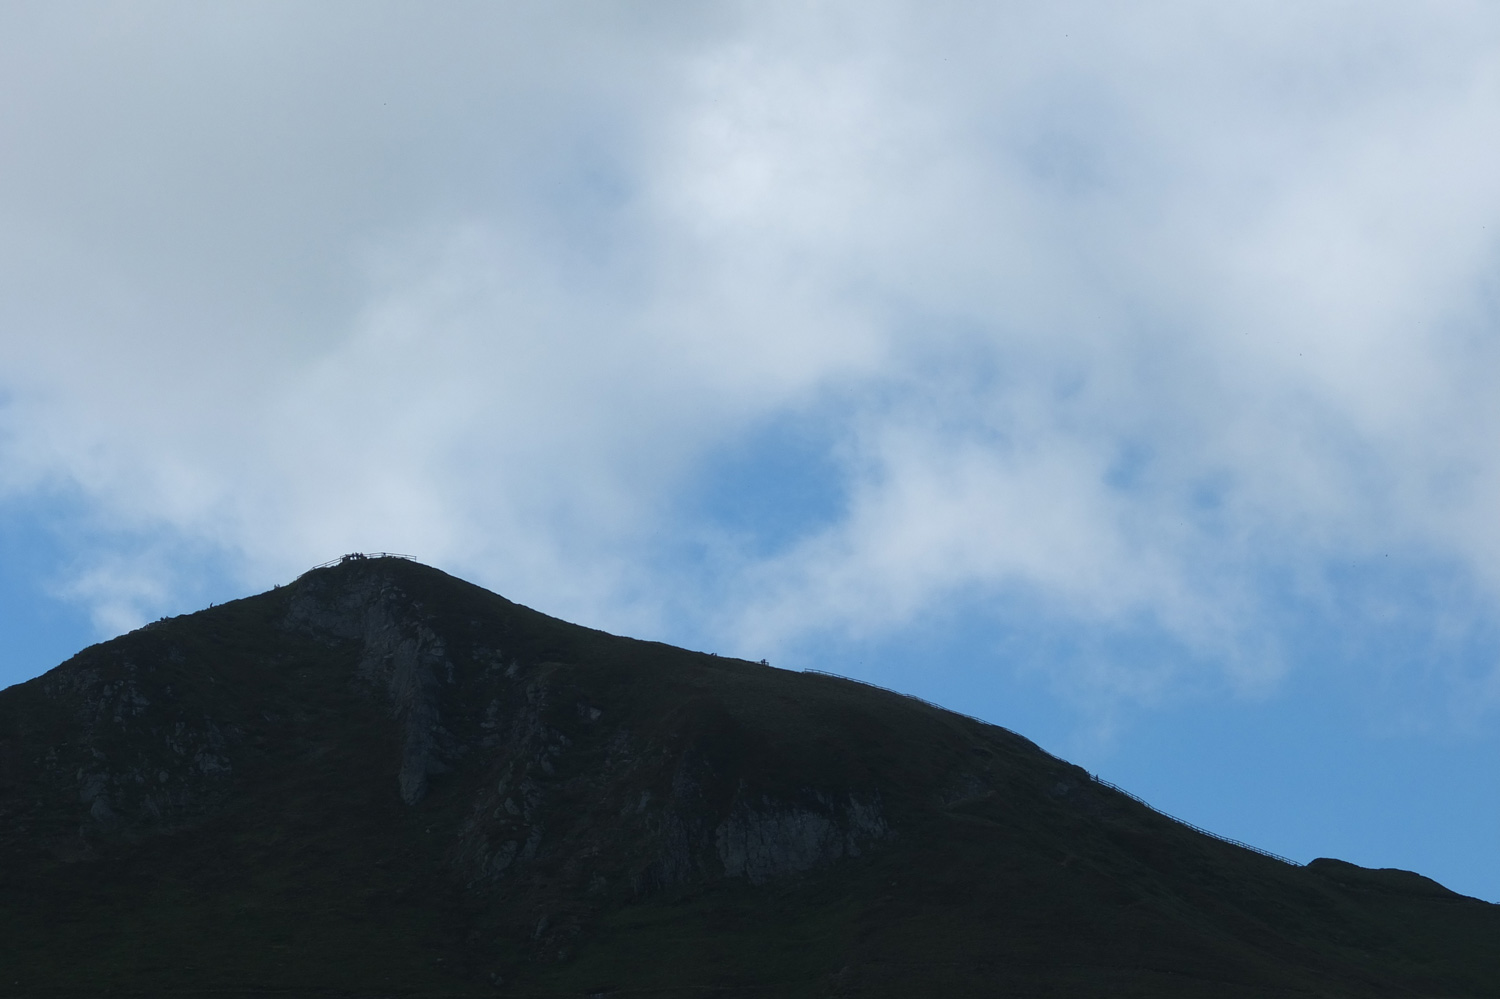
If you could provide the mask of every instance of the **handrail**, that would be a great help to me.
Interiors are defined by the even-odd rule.
[[[1296,867],[1304,866],[1294,860],[1234,838],[1221,835],[1161,810],[1138,796],[1116,785],[1093,774],[1089,774],[1090,780],[1123,795],[1157,814],[1215,840],[1245,849],[1265,857]],[[919,702],[933,708],[987,725],[993,724],[977,717],[950,709],[912,694],[894,690],[868,681],[818,669],[803,669],[803,673],[812,673],[841,679],[877,689]]]
[[[1303,866],[1292,859],[1234,838],[1219,834],[1165,812],[1136,795],[1096,775],[1090,774],[1090,779],[1094,782],[1109,788],[1133,800],[1161,816],[1191,829],[1201,834],[1225,843],[1236,846],[1292,866]]]
[[[415,561],[415,557],[410,555],[390,552],[352,552],[319,564],[312,567],[304,572],[310,572],[343,564],[348,562],[376,558],[397,558],[406,560]]]

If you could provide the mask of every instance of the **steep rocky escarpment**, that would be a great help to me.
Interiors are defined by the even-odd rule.
[[[776,789],[756,781],[757,760],[719,745],[740,724],[727,712],[710,731],[693,731],[702,720],[693,715],[670,716],[671,698],[661,700],[664,716],[652,717],[648,703],[622,710],[591,682],[592,667],[535,649],[501,622],[474,616],[455,629],[431,613],[400,579],[402,565],[393,572],[316,573],[286,594],[283,628],[345,650],[354,663],[351,680],[385,708],[399,733],[400,753],[392,779],[403,803],[416,807],[445,774],[444,802],[462,801],[466,812],[452,855],[474,887],[521,875],[540,859],[565,860],[572,880],[585,890],[618,884],[637,894],[670,885],[729,877],[758,883],[853,857],[890,833],[874,785],[856,789],[811,774],[781,773]],[[654,676],[667,690],[690,677]],[[734,669],[765,670],[760,665],[736,663]]]
[[[763,797],[756,801],[737,799],[730,813],[713,831],[717,853],[726,875],[746,877],[752,884],[761,884],[782,875],[809,870],[849,857],[859,857],[862,848],[890,833],[876,801],[862,801],[852,795],[842,802],[813,792],[809,803],[801,807]]]
[[[144,633],[128,641],[93,648],[64,667],[12,691],[4,704],[6,820],[1,836],[10,841],[32,841],[63,857],[91,857],[94,842],[103,838],[132,839],[169,831],[199,819],[229,797],[234,769],[230,756],[245,732],[235,719],[213,710],[215,677],[209,672],[191,679],[183,675],[187,657],[180,646]]]

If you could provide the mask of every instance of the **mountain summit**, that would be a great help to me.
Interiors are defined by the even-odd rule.
[[[407,559],[351,557],[264,594],[164,621],[88,649],[43,676],[0,692],[0,991],[21,995],[536,996],[1500,996],[1500,910],[1405,871],[1374,871],[1327,859],[1300,867],[1197,832],[1155,812],[1007,730],[867,685],[618,637],[568,624]]]

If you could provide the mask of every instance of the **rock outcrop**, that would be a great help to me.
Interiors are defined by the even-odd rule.
[[[393,778],[403,803],[414,807],[426,797],[431,783],[473,752],[491,779],[474,792],[454,856],[474,886],[517,877],[556,850],[572,850],[575,876],[595,886],[625,880],[636,894],[694,881],[741,877],[754,885],[850,859],[891,833],[875,796],[839,787],[799,786],[785,799],[764,792],[752,795],[739,773],[716,770],[696,744],[681,743],[677,753],[636,745],[627,727],[576,693],[556,684],[557,674],[473,636],[452,652],[418,602],[390,572],[364,571],[348,579],[332,573],[314,574],[289,589],[283,626],[324,642],[353,644],[357,654],[353,677],[383,703],[400,729],[401,752]],[[618,813],[582,820],[567,809],[605,778],[613,785],[604,792],[628,801]],[[611,857],[622,833],[636,858],[634,863]]]
[[[728,816],[715,828],[715,845],[726,876],[746,878],[751,884],[762,884],[776,877],[807,871],[855,856],[890,833],[876,802],[859,800],[852,795],[837,802],[818,792],[807,792],[812,806],[797,806],[763,797],[755,802],[737,799]]]

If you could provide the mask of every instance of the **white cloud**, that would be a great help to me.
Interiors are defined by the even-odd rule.
[[[667,629],[684,613],[758,643],[794,643],[811,629],[890,629],[957,591],[1027,592],[1088,626],[1146,617],[1252,684],[1282,667],[1263,640],[1266,568],[1314,575],[1322,562],[1390,547],[1453,560],[1500,592],[1496,270],[1500,215],[1500,15],[1479,4],[927,5],[861,4],[678,7],[653,17],[619,6],[286,7],[100,6],[88,22],[36,10],[8,15],[0,111],[0,349],[5,487],[72,482],[107,520],[217,546],[262,584],[353,547],[408,550],[558,612],[619,627]],[[767,557],[720,545],[710,588],[667,558],[678,536],[714,537],[716,525],[672,521],[704,457],[781,412],[818,412],[840,442],[847,515]],[[109,607],[114,569],[86,576],[76,592]]]

